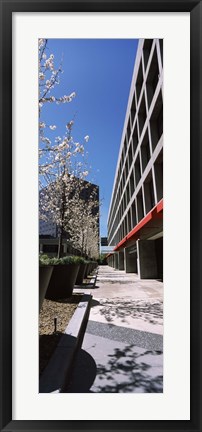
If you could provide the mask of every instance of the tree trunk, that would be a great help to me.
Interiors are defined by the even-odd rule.
[[[65,185],[63,182],[62,204],[61,213],[61,223],[62,221],[60,228],[59,242],[58,247],[58,258],[61,258],[63,254],[62,245],[63,238],[64,232],[64,222],[65,208],[66,202],[65,189]]]
[[[63,247],[62,243],[63,237],[63,228],[61,228],[61,231],[59,237],[58,252],[57,258],[61,258],[63,254]]]

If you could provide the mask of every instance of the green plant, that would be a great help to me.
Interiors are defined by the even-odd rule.
[[[83,257],[75,256],[64,256],[66,257],[59,258],[55,258],[55,257],[50,259],[51,266],[52,265],[60,265],[77,264],[84,263],[85,261]]]
[[[66,256],[61,258],[53,257],[51,258],[44,254],[39,256],[39,264],[40,266],[51,265],[63,265],[74,264],[89,263],[83,257],[77,256]]]
[[[98,261],[97,259],[98,264],[103,265],[107,265],[106,254],[100,254],[99,257]]]
[[[39,255],[39,264],[40,266],[44,266],[51,265],[51,260],[47,255],[43,254],[41,255]]]

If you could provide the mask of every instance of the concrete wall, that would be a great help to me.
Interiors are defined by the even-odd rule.
[[[114,265],[114,257],[112,254],[107,260],[108,265],[111,267],[115,266]]]
[[[155,241],[156,255],[157,263],[158,275],[158,279],[164,280],[163,279],[163,238],[160,238],[156,240]]]
[[[125,248],[124,250],[125,268],[126,273],[137,273],[137,252],[135,252],[131,253],[130,248]]]
[[[118,253],[118,266],[119,270],[124,270],[124,253],[125,252],[121,251],[119,252]]]
[[[157,279],[158,277],[158,269],[157,264],[156,253],[155,240],[139,240],[137,241],[138,263],[138,272],[140,279]]]
[[[115,269],[119,269],[119,262],[118,257],[118,253],[117,251],[114,255],[114,267]]]

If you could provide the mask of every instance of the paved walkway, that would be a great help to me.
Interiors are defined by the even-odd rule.
[[[93,297],[91,310],[82,348],[78,354],[70,386],[67,391],[79,393],[90,392],[96,393],[101,392],[122,392],[126,393],[135,392],[163,392],[163,283],[155,280],[139,280],[136,274],[127,274],[123,271],[119,271],[106,266],[100,266],[95,287],[91,292]]]

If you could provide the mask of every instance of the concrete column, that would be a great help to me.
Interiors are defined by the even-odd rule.
[[[157,259],[158,276],[158,280],[159,279],[163,280],[163,237],[160,238],[155,240],[156,260]]]
[[[137,273],[137,252],[134,252],[130,253],[130,248],[125,248],[124,251],[125,269],[126,273]]]
[[[141,280],[142,279],[154,279],[158,278],[158,274],[157,263],[155,245],[155,240],[138,240],[137,242],[138,264],[138,274]]]
[[[124,253],[123,251],[119,251],[118,254],[118,269],[120,270],[124,270]]]
[[[118,253],[117,251],[114,255],[114,267],[115,269],[119,269],[118,254]]]

